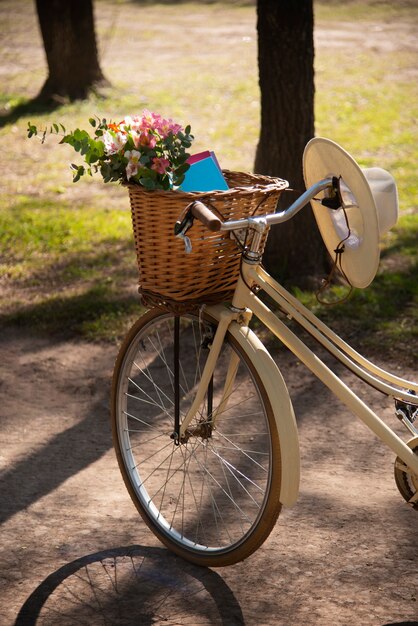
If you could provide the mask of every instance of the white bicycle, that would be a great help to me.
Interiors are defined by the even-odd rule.
[[[329,140],[316,138],[308,144],[303,158],[307,191],[291,206],[282,212],[224,223],[199,201],[193,204],[181,230],[183,235],[195,217],[213,231],[233,231],[238,237],[245,231],[247,244],[242,253],[240,274],[231,303],[212,305],[178,315],[156,308],[137,320],[127,336],[117,359],[112,386],[112,419],[114,443],[120,468],[131,498],[148,526],[167,547],[195,564],[210,566],[230,565],[249,556],[265,541],[275,524],[282,505],[292,506],[297,499],[299,484],[299,446],[297,429],[289,394],[281,374],[271,355],[249,326],[253,314],[268,329],[379,437],[395,453],[395,480],[402,497],[418,511],[418,431],[415,422],[418,412],[418,384],[401,378],[374,365],[349,346],[278,283],[261,267],[261,248],[269,227],[287,221],[312,200],[318,224],[328,250],[333,253],[346,279],[355,287],[367,287],[376,273],[379,260],[379,237],[395,223],[397,212],[396,184],[388,173],[380,169],[362,170],[344,150]],[[395,399],[396,413],[411,437],[405,442],[347,387],[257,295],[260,290],[268,294],[284,314],[297,322],[343,365],[372,387]]]

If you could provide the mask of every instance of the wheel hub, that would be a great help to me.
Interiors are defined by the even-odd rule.
[[[187,443],[190,437],[201,437],[203,440],[211,438],[212,434],[213,427],[211,423],[207,421],[203,421],[198,424],[192,427],[187,428],[185,433],[181,439],[181,443]]]

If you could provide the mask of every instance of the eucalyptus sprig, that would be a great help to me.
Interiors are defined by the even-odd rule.
[[[127,117],[117,124],[97,117],[90,118],[89,123],[94,130],[92,134],[79,128],[68,133],[63,124],[54,123],[48,128],[40,130],[29,121],[27,130],[29,138],[38,136],[43,144],[48,134],[62,135],[60,143],[68,144],[83,157],[86,165],[70,164],[73,171],[73,182],[77,182],[85,174],[93,175],[99,171],[105,183],[113,181],[127,182],[141,185],[149,190],[161,189],[166,190],[176,188],[183,182],[185,174],[189,167],[187,160],[190,155],[187,151],[194,139],[189,125],[184,129],[178,124],[157,114],[145,110],[140,116]]]

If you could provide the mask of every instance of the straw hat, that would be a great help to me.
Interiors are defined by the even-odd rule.
[[[304,179],[307,188],[322,179],[334,177],[338,180],[340,197],[344,208],[330,209],[315,200],[311,203],[321,235],[329,253],[334,258],[336,249],[343,240],[344,250],[340,256],[341,269],[352,286],[362,288],[367,287],[375,277],[378,268],[380,255],[379,240],[397,221],[398,211],[398,201],[396,184],[391,174],[380,168],[361,169],[352,157],[336,143],[328,139],[318,137],[313,139],[306,145],[303,156]],[[332,194],[325,192],[324,198]]]

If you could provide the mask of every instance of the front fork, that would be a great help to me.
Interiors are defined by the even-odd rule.
[[[226,408],[233,386],[239,363],[239,357],[233,352],[230,359],[220,402],[214,411],[212,404],[212,396],[213,374],[228,328],[232,321],[236,321],[241,324],[248,324],[251,315],[251,311],[242,311],[220,305],[204,307],[206,312],[219,322],[209,349],[209,353],[191,407],[180,424],[180,386],[178,380],[176,385],[176,372],[179,368],[178,361],[174,368],[175,390],[175,431],[172,436],[178,443],[186,441],[191,434],[196,434],[190,424],[197,413],[204,400],[206,393],[208,393],[208,415],[212,429],[214,428],[218,417]],[[179,342],[179,337],[175,335],[175,342]],[[175,348],[175,360],[176,358],[176,346]],[[177,361],[179,360],[177,352]]]

